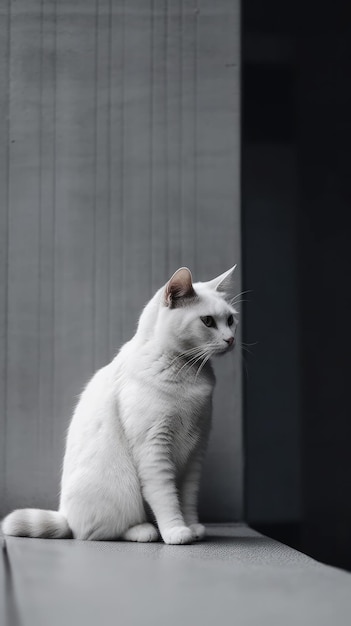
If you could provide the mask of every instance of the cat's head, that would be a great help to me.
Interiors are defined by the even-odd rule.
[[[154,337],[158,339],[167,350],[196,355],[198,350],[200,356],[201,350],[210,357],[214,354],[224,354],[234,348],[237,323],[237,312],[233,305],[234,293],[234,267],[216,278],[207,282],[193,283],[190,269],[183,267],[177,270],[164,287],[158,293],[157,315],[154,320]]]

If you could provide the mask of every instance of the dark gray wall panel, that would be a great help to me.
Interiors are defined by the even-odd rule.
[[[246,390],[246,447],[248,458],[246,477],[247,495],[247,515],[250,523],[275,523],[297,522],[301,516],[301,474],[300,431],[301,401],[300,397],[299,290],[296,259],[298,234],[296,216],[297,194],[297,174],[296,153],[291,145],[274,145],[260,144],[247,146],[243,152],[245,200],[245,278],[247,289],[251,290],[247,297],[245,316],[246,341],[251,344],[245,357],[247,365]]]
[[[96,368],[106,363],[134,331],[141,307],[181,264],[190,266],[196,280],[207,280],[240,260],[238,104],[239,19],[237,2],[153,1],[67,0],[20,0],[1,6],[0,108],[1,167],[1,327],[2,451],[2,513],[19,505],[56,506],[65,432],[79,391]],[[239,355],[218,362],[218,387],[215,405],[215,424],[206,466],[202,498],[203,516],[210,520],[231,520],[242,517],[241,377]]]

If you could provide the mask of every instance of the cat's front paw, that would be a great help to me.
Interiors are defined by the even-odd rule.
[[[175,545],[192,543],[194,539],[193,533],[191,529],[185,526],[176,526],[166,530],[162,532],[162,538],[166,544],[175,544]]]
[[[194,523],[196,524],[191,524],[189,527],[192,532],[193,536],[193,541],[198,541],[203,539],[206,535],[206,530],[205,526],[199,523]]]

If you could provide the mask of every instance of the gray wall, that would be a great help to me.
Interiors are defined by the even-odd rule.
[[[1,301],[0,316],[1,453],[1,514],[18,505],[56,506],[65,433],[79,390],[96,368],[107,362],[134,330],[140,308],[179,265],[188,264],[197,280],[209,279],[240,260],[239,175],[239,24],[238,1],[166,1],[46,0],[0,1],[0,113]],[[209,520],[233,520],[242,516],[241,368],[238,355],[219,362],[214,428],[206,466],[202,497],[202,516]],[[240,292],[240,271],[236,286]]]

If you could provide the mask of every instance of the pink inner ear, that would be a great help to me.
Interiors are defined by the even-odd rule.
[[[187,268],[181,268],[176,271],[169,281],[166,287],[166,301],[170,304],[174,300],[181,298],[189,297],[194,295],[194,291],[192,283],[192,278],[190,270]]]

